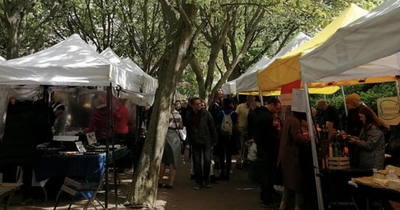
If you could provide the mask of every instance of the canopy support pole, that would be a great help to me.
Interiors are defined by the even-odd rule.
[[[320,176],[319,166],[317,154],[316,141],[315,135],[313,131],[313,120],[311,114],[311,109],[309,101],[308,87],[307,82],[303,84],[306,103],[306,111],[308,126],[310,138],[311,138],[312,154],[314,168],[314,172],[316,188],[318,203],[318,209],[320,210],[324,210],[324,206],[321,187]]]
[[[396,89],[398,100],[399,105],[400,103],[400,85],[399,80],[397,80],[395,81],[396,85]]]
[[[262,106],[264,106],[263,96],[263,92],[261,91],[259,91],[259,95],[260,101]]]
[[[346,104],[346,99],[343,86],[341,86],[341,89],[343,97],[344,106],[346,117],[348,116],[348,110]]]

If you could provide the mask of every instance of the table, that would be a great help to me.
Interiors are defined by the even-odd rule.
[[[352,178],[356,177],[371,176],[373,171],[351,167],[353,168],[342,170],[328,170],[330,169],[321,170],[321,184],[325,203],[328,205],[349,205],[353,202],[352,197],[352,191],[351,186],[348,185],[348,181]]]
[[[35,169],[36,175],[36,180],[39,181],[45,180],[52,177],[70,177],[81,178],[89,182],[98,182],[101,178],[105,171],[106,159],[105,152],[100,154],[86,155],[81,154],[77,155],[59,155],[61,154],[43,155],[41,156]],[[118,159],[128,154],[129,150],[125,147],[122,148],[109,153],[108,163],[111,163],[113,159]]]
[[[12,197],[15,191],[19,190],[22,185],[21,183],[2,183],[0,186],[0,199],[4,198],[8,196],[7,202],[6,202],[4,210],[6,210],[8,207],[10,203]]]
[[[400,202],[400,191],[387,188],[384,187],[374,183],[369,184],[367,180],[372,180],[369,182],[373,182],[371,177],[362,177],[354,179],[348,183],[354,187],[352,191],[360,196],[365,197],[366,201],[367,201],[366,208],[368,210],[369,208],[368,201],[371,199],[381,201],[382,204],[385,210],[390,210],[394,208],[391,205],[388,201],[393,201]]]

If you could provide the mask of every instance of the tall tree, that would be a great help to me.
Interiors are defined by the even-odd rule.
[[[149,130],[139,162],[137,170],[134,174],[133,181],[129,191],[127,195],[125,205],[130,206],[144,205],[153,208],[157,194],[157,187],[158,173],[163,151],[173,93],[174,93],[179,78],[183,70],[187,65],[191,57],[191,50],[192,42],[196,35],[194,28],[194,24],[197,17],[197,11],[196,4],[191,1],[175,1],[174,3],[164,0],[159,0],[163,14],[165,35],[167,34],[165,42],[166,47],[161,60],[158,75],[159,87],[156,92],[156,98],[153,107],[150,121]]]
[[[2,37],[5,41],[5,44],[6,58],[10,59],[19,57],[22,54],[29,54],[41,49],[50,36],[53,32],[53,26],[54,22],[59,16],[60,6],[59,2],[63,2],[63,0],[58,1],[56,0],[43,1],[33,0],[29,1],[21,0],[5,0],[0,2],[0,19],[4,28]]]
[[[96,51],[101,52],[108,47],[110,47],[115,51],[120,47],[125,48],[125,40],[124,42],[125,35],[119,27],[121,12],[120,8],[115,1],[101,0],[71,0],[65,2],[63,5],[63,11],[64,19],[57,22],[56,30],[55,32],[59,37],[64,38],[69,36],[74,33],[80,34],[82,38],[96,48]]]

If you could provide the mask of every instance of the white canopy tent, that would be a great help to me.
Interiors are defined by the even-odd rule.
[[[400,75],[400,23],[400,0],[388,0],[372,11],[348,25],[340,29],[329,39],[323,44],[306,55],[300,58],[301,75],[303,82],[308,83],[320,82],[320,85],[345,85],[359,84],[359,82],[368,83],[372,83],[397,80],[396,75]],[[317,86],[309,83],[309,87]]]
[[[270,60],[267,56],[262,56],[262,58],[255,64],[245,71],[246,72],[237,78],[237,79],[230,81],[227,82],[222,85],[222,89],[225,95],[226,94],[236,94],[245,91],[258,91],[257,78],[257,71],[267,65]]]
[[[144,83],[142,91],[144,93],[150,93],[155,92],[158,87],[158,80],[152,77],[145,72],[133,61],[129,58],[125,58],[121,60],[124,61],[126,65],[127,65],[131,68],[142,73],[143,77],[143,83]]]
[[[295,49],[302,44],[310,39],[308,36],[301,32],[300,32],[283,48],[271,59],[265,56],[262,57],[256,64],[252,66],[242,75],[236,79],[223,84],[222,89],[225,94],[235,94],[243,92],[252,92],[259,91],[258,81],[257,78],[257,74],[259,70],[263,70],[265,68],[276,59]]]
[[[117,55],[116,56],[115,52],[110,48],[105,49],[100,55],[107,59],[110,63],[116,66],[125,71],[131,72],[136,74],[139,79],[139,89],[141,92],[140,96],[140,100],[138,100],[138,94],[132,94],[129,92],[124,91],[114,92],[114,95],[117,95],[123,98],[133,99],[133,101],[140,101],[145,102],[138,105],[144,106],[153,104],[156,90],[158,84],[157,81],[148,75],[143,71],[135,64],[135,66],[129,65]]]
[[[400,73],[399,57],[400,45],[400,25],[398,24],[400,20],[400,0],[388,0],[369,13],[363,16],[346,26],[339,29],[331,38],[308,54],[299,59],[301,74],[305,89],[304,94],[307,102],[310,101],[307,92],[308,86],[312,87],[332,85],[350,85],[364,83],[373,83],[397,80]],[[305,103],[309,129],[312,130],[312,120],[310,108],[310,104]],[[315,137],[312,131],[310,133],[312,140],[313,159],[314,165],[317,164],[316,156]]]
[[[0,63],[0,84],[7,85],[42,85],[65,86],[108,86],[111,84],[114,88],[119,87],[130,94],[136,99],[135,103],[141,105],[152,105],[147,103],[144,96],[140,91],[140,74],[122,69],[116,65],[111,64],[107,59],[100,55],[78,36],[75,34],[63,41],[51,47],[39,52],[26,56],[6,61]]]

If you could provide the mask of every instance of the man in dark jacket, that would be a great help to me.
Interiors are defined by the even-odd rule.
[[[343,114],[343,121],[342,119],[343,127],[343,128],[348,135],[355,136],[359,136],[363,126],[362,120],[361,122],[358,111],[361,104],[360,100],[360,96],[356,93],[353,93],[346,97],[346,106],[348,110],[347,116]],[[354,166],[358,166],[358,160],[357,155],[355,155],[357,149],[355,145],[353,144],[348,144],[347,146],[349,150],[349,155],[351,163]]]
[[[198,98],[192,98],[191,103],[192,111],[187,114],[186,119],[187,138],[190,142],[192,150],[193,162],[195,178],[196,182],[193,189],[198,190],[203,182],[204,180],[204,187],[209,188],[211,187],[210,176],[211,152],[211,148],[217,144],[217,135],[215,125],[212,117],[210,113],[206,110],[201,108],[201,100]],[[202,155],[203,157],[203,168],[202,165]]]
[[[341,125],[339,116],[338,112],[335,107],[331,106],[327,101],[320,99],[322,100],[317,101],[317,106],[322,110],[321,117],[319,124],[321,128],[324,126],[326,126],[326,122],[328,122],[328,121],[333,123],[333,128],[337,129],[337,130],[341,129]]]
[[[260,200],[264,207],[271,208],[275,208],[278,202],[278,198],[273,196],[275,191],[273,187],[275,179],[275,173],[278,160],[279,142],[279,127],[274,119],[274,117],[278,112],[281,106],[279,99],[275,98],[270,98],[265,106],[258,107],[254,109],[254,116],[253,120],[254,132],[254,139],[257,145],[257,151],[262,157],[264,169],[265,167],[263,180],[261,184]]]

